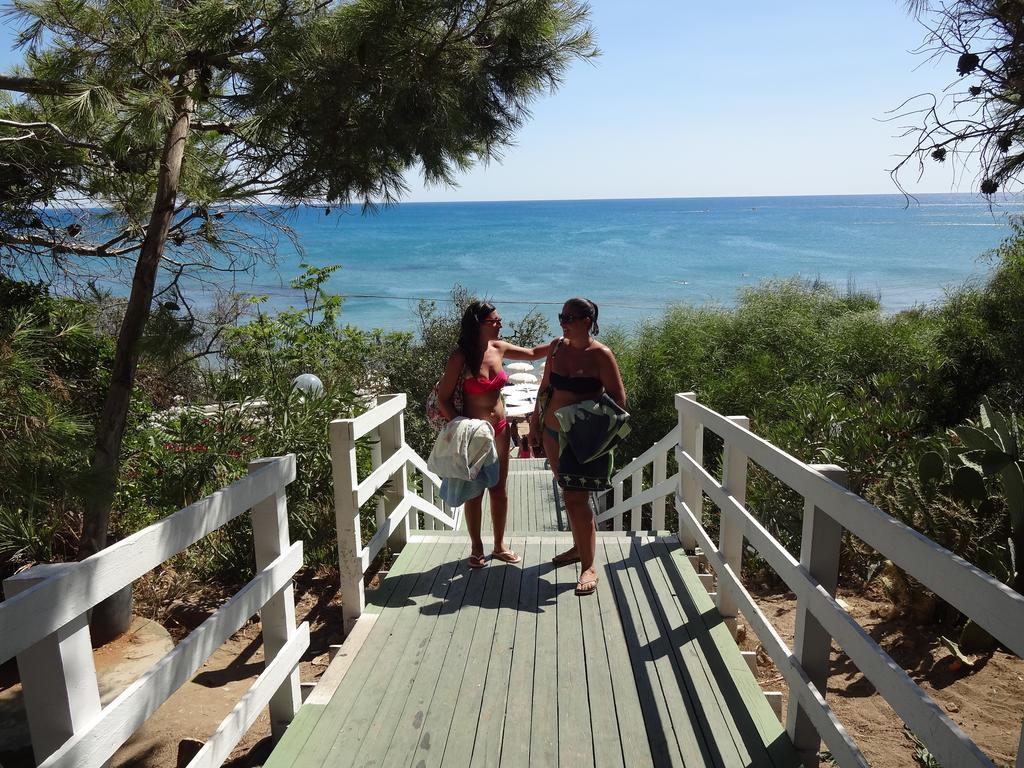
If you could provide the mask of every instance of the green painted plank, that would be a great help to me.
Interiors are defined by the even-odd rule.
[[[410,762],[418,744],[426,714],[438,682],[444,660],[455,632],[459,614],[470,580],[468,567],[464,558],[458,558],[456,572],[444,601],[427,607],[427,612],[435,624],[429,644],[424,653],[402,711],[394,722],[394,731],[381,765],[406,765]]]
[[[724,765],[720,753],[706,740],[701,724],[702,719],[686,688],[685,672],[677,665],[665,627],[658,621],[655,605],[657,600],[646,580],[646,569],[640,554],[647,538],[636,537],[620,542],[624,556],[628,553],[628,571],[632,583],[639,618],[642,622],[671,721],[671,725],[684,763],[719,767]]]
[[[586,660],[587,692],[592,728],[594,765],[600,768],[620,768],[624,765],[616,715],[615,698],[611,678],[608,646],[606,642],[599,597],[608,587],[607,570],[603,548],[599,546],[595,561],[600,580],[596,594],[578,599],[581,616],[582,645]]]
[[[293,764],[297,755],[306,744],[310,736],[323,714],[324,705],[302,705],[270,756],[264,764],[265,768],[284,768]]]
[[[517,609],[518,613],[515,629],[504,724],[499,764],[506,768],[528,768],[529,758],[537,616],[537,600],[538,578],[541,567],[541,542],[537,537],[532,537],[525,540],[522,553],[524,558]]]
[[[688,595],[677,595],[666,578],[660,556],[664,549],[653,542],[648,542],[635,548],[645,567],[643,572],[651,592],[651,605],[661,626],[666,642],[683,674],[682,679],[685,691],[693,705],[694,719],[704,734],[709,751],[714,755],[716,764],[739,768],[744,766],[769,764],[763,745],[745,744],[737,721],[729,712],[718,691],[720,683],[708,667],[715,661],[706,659],[706,651],[716,655],[718,650],[704,642],[707,632],[698,612],[693,609]]]
[[[800,765],[800,761],[784,729],[765,698],[763,692],[743,659],[727,626],[718,613],[712,600],[700,583],[699,578],[682,548],[677,545],[668,547],[673,569],[665,569],[678,592],[687,594],[693,602],[694,609],[701,616],[717,652],[717,657],[708,651],[708,659],[715,659],[715,665],[712,669],[735,717],[747,716],[767,751],[773,765],[789,767]]]
[[[484,689],[495,641],[495,629],[503,592],[504,580],[513,570],[501,564],[493,562],[487,566],[488,576],[461,683],[461,689],[455,705],[451,728],[444,749],[443,761],[446,766],[463,766],[469,764],[472,756],[476,732],[478,728]]]
[[[479,570],[468,569],[464,572],[468,582],[461,606],[452,605],[452,609],[457,611],[456,627],[442,664],[436,688],[426,710],[417,747],[410,764],[422,768],[441,766],[453,721],[456,705],[463,693],[462,682],[470,661],[471,648],[487,585],[490,579],[503,576],[503,569],[489,565]],[[470,727],[465,723],[457,723],[455,727],[464,728]]]
[[[685,705],[678,695],[673,696],[671,691],[678,689],[674,681],[670,687],[668,701],[659,668],[665,664],[659,634],[651,629],[652,617],[644,622],[644,596],[642,591],[637,591],[634,584],[640,564],[633,559],[630,540],[624,537],[608,538],[605,543],[609,553],[618,552],[619,561],[613,573],[617,601],[634,675],[655,765],[683,765],[684,755],[679,745],[680,741],[688,746],[697,739],[684,737],[677,738],[672,716],[673,704],[685,712]],[[695,750],[687,750],[698,754],[691,756],[694,765],[704,766],[709,762]]]
[[[410,572],[410,564],[412,560],[412,549],[406,547],[399,554],[385,578],[378,588],[366,593],[366,605],[363,612],[370,613],[378,613],[386,605],[392,593],[398,584],[401,576]]]
[[[453,581],[456,570],[461,563],[461,544],[451,543],[444,557],[430,564],[437,573],[432,598],[428,597],[419,602],[419,615],[408,633],[403,650],[392,656],[392,663],[381,666],[390,668],[377,677],[377,686],[381,693],[380,701],[374,712],[373,701],[361,700],[359,713],[350,717],[338,739],[343,739],[345,730],[354,735],[358,742],[358,752],[345,743],[343,759],[338,759],[333,749],[328,759],[331,765],[343,768],[347,765],[376,765],[387,764],[382,759],[390,745],[407,704],[419,670],[425,661],[438,624],[436,617],[452,588],[461,589],[465,580]],[[410,749],[405,759],[412,754]]]
[[[505,725],[506,706],[509,694],[510,674],[518,616],[518,605],[523,573],[526,563],[525,558],[521,563],[492,565],[506,570],[500,599],[478,721],[470,765],[488,768],[498,764]],[[508,537],[508,545],[517,547],[525,557],[525,538],[520,537]]]
[[[584,652],[585,640],[582,633],[580,600],[592,597],[580,598],[573,593],[579,574],[579,564],[562,565],[555,569],[557,602],[557,679],[548,683],[556,683],[558,698],[558,743],[559,765],[566,766],[594,765],[592,727],[590,718],[587,670]]]
[[[608,669],[611,681],[621,754],[626,766],[648,767],[654,763],[650,744],[646,734],[643,712],[627,644],[616,603],[613,572],[621,566],[621,555],[616,544],[614,555],[607,551],[608,538],[598,537],[598,556],[604,560],[601,570],[602,581],[595,596],[600,606],[600,620],[607,651]]]
[[[360,697],[400,619],[416,606],[412,597],[428,593],[433,583],[434,575],[427,565],[435,548],[442,546],[447,549],[448,544],[426,544],[406,545],[413,548],[408,572],[399,577],[400,583],[393,592],[386,607],[381,613],[329,704],[323,710],[320,722],[295,762],[296,767],[322,768],[339,729],[351,713],[360,703]]]
[[[530,741],[530,765],[551,766],[557,764],[558,754],[557,687],[558,675],[556,651],[557,633],[557,619],[555,591],[555,572],[549,561],[556,552],[561,539],[550,538],[543,541],[540,550],[540,564],[538,587],[538,605],[532,711]]]

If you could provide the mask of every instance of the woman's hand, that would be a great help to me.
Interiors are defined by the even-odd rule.
[[[539,417],[536,411],[534,411],[529,418],[528,423],[529,428],[528,439],[529,444],[534,447],[539,447],[542,443],[542,431],[540,425]]]

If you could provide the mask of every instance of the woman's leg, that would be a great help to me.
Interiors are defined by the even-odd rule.
[[[543,444],[547,460],[557,483],[558,475],[558,455],[559,441],[545,430],[543,436]],[[576,544],[568,550],[555,555],[552,561],[557,565],[572,563],[579,560]],[[575,540],[575,532],[572,519],[567,513],[568,524]],[[567,500],[566,495],[563,491],[563,501]]]
[[[500,435],[496,435],[496,444],[499,460],[499,482],[489,490],[490,507],[494,542],[493,553],[498,554],[509,552],[506,548],[504,541],[504,534],[507,521],[508,498],[507,493],[507,479],[509,468],[510,449],[509,438],[510,427],[506,426]]]
[[[580,559],[581,572],[576,592],[583,593],[592,591],[596,588],[597,576],[594,566],[596,547],[596,525],[594,515],[589,503],[589,493],[581,490],[564,490],[563,494],[568,518],[572,530],[576,553]]]
[[[482,494],[469,500],[464,503],[464,516],[471,541],[471,566],[480,568],[483,564],[484,550],[481,535],[482,501]]]

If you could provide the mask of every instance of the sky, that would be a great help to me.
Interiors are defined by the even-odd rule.
[[[417,174],[409,174],[410,201],[446,201],[896,193],[888,172],[910,144],[898,135],[906,121],[886,122],[887,114],[916,93],[941,91],[956,77],[954,58],[936,62],[913,52],[923,41],[924,28],[908,14],[900,0],[820,1],[698,3],[675,0],[593,0],[590,17],[602,56],[572,65],[560,90],[535,102],[532,117],[500,161],[478,166],[461,176],[457,188],[425,187]],[[914,168],[902,178],[911,193],[972,191],[973,172],[956,174],[953,165],[929,163],[920,182]],[[0,68],[8,70],[19,57],[11,48],[12,21],[3,17],[0,35]]]

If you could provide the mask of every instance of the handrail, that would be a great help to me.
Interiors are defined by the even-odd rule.
[[[441,486],[441,479],[428,469],[424,460],[404,440],[404,411],[407,401],[405,394],[379,396],[377,404],[355,418],[334,420],[329,425],[343,614],[346,631],[350,630],[365,608],[364,576],[371,563],[386,545],[400,550],[408,538],[410,529],[418,526],[418,513],[424,513],[431,526],[438,523],[450,528],[458,527],[458,509],[451,517],[434,504],[433,490]],[[365,478],[359,480],[356,441],[369,435],[373,438],[373,468]],[[361,508],[375,496],[378,500],[375,531],[364,544],[362,533]],[[409,486],[409,470],[418,471],[424,479],[424,498]]]
[[[244,697],[250,706],[260,704],[244,718],[228,718],[218,729],[218,750],[229,752],[245,734],[261,708],[269,702],[273,735],[278,739],[299,708],[298,661],[309,643],[308,624],[295,627],[292,579],[302,564],[302,542],[289,543],[285,489],[296,477],[294,454],[250,462],[249,475],[78,563],[39,566],[5,580],[4,587],[9,599],[0,605],[0,662],[17,654],[36,761],[43,766],[99,766],[105,764],[155,710],[186,682],[231,634],[258,612],[263,623],[266,671]],[[242,589],[107,706],[101,709],[86,612],[99,602],[247,510],[251,511],[257,574]]]
[[[1024,641],[1024,598],[824,475],[839,473],[838,467],[816,470],[748,431],[741,417],[725,417],[697,402],[692,392],[675,396],[682,439],[676,453],[680,470],[678,500],[681,540],[696,539],[718,576],[719,611],[727,603],[741,609],[792,688],[787,729],[797,749],[807,755],[815,754],[822,737],[841,766],[864,765],[863,757],[824,701],[828,672],[828,649],[833,639],[943,765],[991,767],[992,763],[977,746],[834,599],[840,538],[845,527],[983,626],[1020,656]],[[804,530],[800,561],[788,552],[745,507],[746,463],[752,460],[805,498]],[[727,558],[724,551],[738,552],[744,538],[797,594],[796,651],[787,649],[740,582],[738,554]],[[709,428],[725,440],[724,472],[737,474],[741,480],[716,479],[702,466],[702,429]],[[703,527],[701,509],[704,494],[721,512],[720,542],[716,545]]]
[[[638,469],[645,467],[653,461],[658,454],[669,454],[679,442],[679,428],[677,424],[670,431],[642,453],[639,457],[634,458],[626,465],[614,473],[612,480],[613,484],[617,481],[621,482]]]
[[[612,503],[610,507],[598,512],[596,523],[612,522],[612,529],[634,528],[639,527],[639,512],[644,505],[652,505],[652,529],[664,528],[666,500],[675,491],[675,480],[677,475],[666,478],[667,456],[679,442],[680,429],[677,424],[665,435],[639,456],[614,473],[611,479],[611,489],[597,495],[595,499],[612,492]],[[650,487],[643,489],[645,469],[652,466]],[[629,481],[629,496],[625,495],[625,484]],[[628,512],[628,522],[624,522]]]

